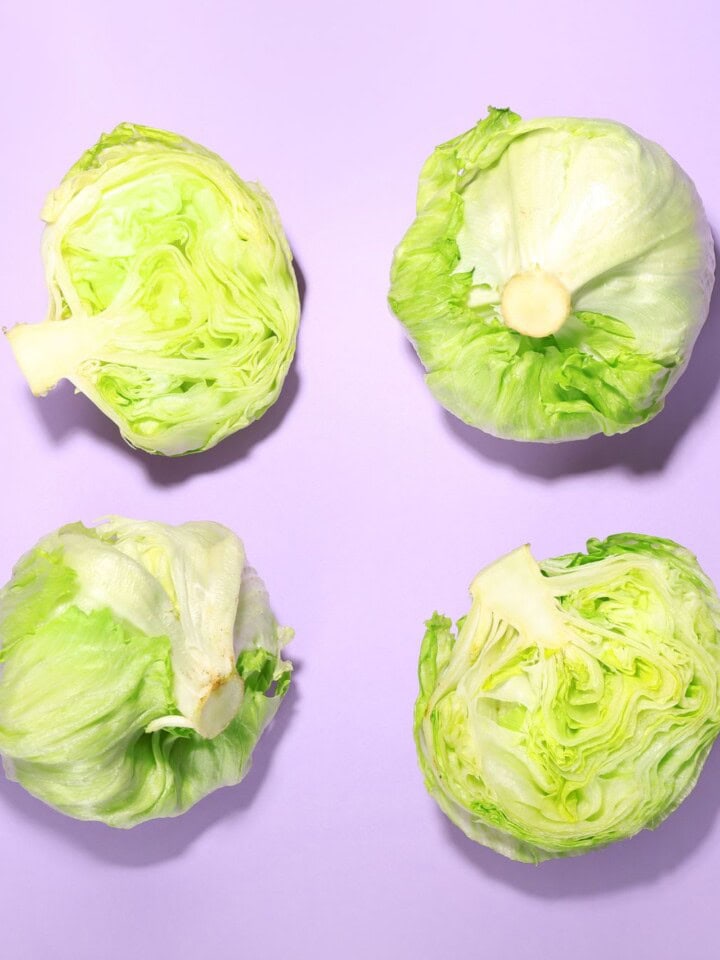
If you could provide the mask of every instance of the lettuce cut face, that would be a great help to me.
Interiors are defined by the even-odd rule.
[[[104,136],[71,169],[45,203],[43,255],[50,294],[49,313],[45,323],[15,326],[7,336],[33,392],[41,396],[66,377],[118,425],[127,442],[150,453],[178,455],[206,449],[260,417],[277,399],[294,353],[300,308],[290,251],[273,201],[261,185],[243,182],[219,156],[174,133],[126,123]]]
[[[240,539],[219,524],[195,522],[175,527],[114,517],[94,529],[73,523],[44,538],[16,564],[11,581],[0,591],[0,749],[7,774],[40,799],[72,817],[126,828],[152,818],[177,815],[220,786],[238,783],[247,772],[255,744],[277,710],[289,684],[291,665],[280,654],[293,632],[276,624],[263,583],[247,562]]]
[[[621,124],[606,121],[558,118],[524,121],[508,110],[494,110],[471,130],[437,148],[423,167],[419,184],[416,219],[397,248],[392,266],[390,302],[425,366],[427,383],[439,402],[465,422],[500,437],[538,441],[557,441],[624,432],[652,418],[662,409],[665,396],[683,370],[707,313],[714,274],[714,252],[710,230],[693,183],[665,151]]]
[[[720,602],[713,586],[688,551],[669,540],[624,533],[588,543],[587,554],[573,554],[537,563],[524,546],[481,571],[471,585],[472,607],[454,630],[451,620],[436,613],[428,623],[419,661],[420,691],[415,710],[415,739],[426,786],[446,815],[472,839],[512,859],[531,862],[580,854],[658,825],[692,790],[720,726]]]

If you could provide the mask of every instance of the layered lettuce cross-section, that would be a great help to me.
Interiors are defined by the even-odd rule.
[[[672,541],[624,533],[588,543],[587,551],[537,563],[525,545],[484,569],[471,584],[471,611],[456,624],[437,612],[427,624],[419,661],[420,690],[415,709],[415,739],[426,786],[446,815],[472,839],[513,859],[532,862],[584,853],[658,825],[692,791],[720,725],[720,602],[714,587],[690,553]]]
[[[290,250],[273,200],[261,185],[243,181],[219,156],[179,135],[125,122],[105,136],[74,165],[45,202],[43,256],[50,295],[49,314],[43,323],[17,325],[8,335],[17,360],[34,394],[43,395],[66,378],[117,424],[127,442],[145,451],[174,456],[206,449],[260,417],[277,400],[295,351],[300,305]]]

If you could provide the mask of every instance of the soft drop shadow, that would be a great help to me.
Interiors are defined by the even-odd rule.
[[[254,449],[278,429],[295,401],[300,389],[299,360],[299,338],[302,327],[302,321],[294,358],[277,401],[260,419],[231,435],[209,450],[180,457],[168,457],[150,454],[133,448],[123,440],[117,427],[86,397],[75,394],[73,385],[63,380],[48,397],[32,401],[33,408],[54,444],[60,444],[70,435],[78,431],[90,434],[140,463],[147,473],[151,482],[159,486],[168,486],[183,482],[198,474],[212,473],[249,456]],[[300,265],[295,259],[294,267],[297,280],[302,312],[306,294],[306,282]]]
[[[470,840],[438,811],[444,822],[447,836],[452,847],[475,867],[493,879],[534,897],[546,899],[582,898],[652,883],[672,872],[698,848],[713,826],[718,810],[718,779],[711,765],[718,763],[719,753],[717,746],[712,752],[697,787],[675,812],[654,831],[646,830],[630,839],[578,857],[546,861],[536,866],[512,861]]]
[[[483,458],[546,480],[555,480],[569,475],[590,473],[620,466],[636,475],[660,472],[670,460],[677,446],[692,424],[705,410],[717,388],[720,376],[720,279],[713,292],[708,318],[699,336],[687,368],[668,395],[664,410],[648,423],[625,434],[611,437],[600,435],[584,440],[551,444],[523,442],[496,438],[462,422],[447,411],[443,411],[443,419],[451,432]]]
[[[218,789],[180,816],[146,822],[128,830],[116,829],[97,822],[78,821],[57,812],[26,792],[19,784],[8,780],[0,774],[0,797],[34,825],[60,835],[71,844],[100,860],[127,867],[141,867],[174,859],[180,855],[217,822],[249,808],[254,802],[267,776],[276,747],[284,735],[295,713],[299,697],[294,678],[272,723],[261,737],[253,753],[251,768],[239,785]],[[294,660],[294,675],[301,668]]]

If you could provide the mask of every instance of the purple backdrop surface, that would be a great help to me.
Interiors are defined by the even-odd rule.
[[[247,179],[260,178],[276,199],[307,284],[298,358],[279,404],[259,423],[209,453],[174,462],[133,453],[87,401],[62,387],[44,402],[31,399],[5,345],[0,343],[0,404],[4,413],[0,577],[39,536],[66,521],[114,512],[169,521],[216,519],[236,529],[268,583],[279,618],[295,627],[296,684],[241,787],[217,792],[181,819],[147,824],[129,833],[63,819],[0,777],[0,894],[3,954],[9,960],[125,960],[130,957],[404,958],[482,956],[522,960],[581,950],[585,958],[715,957],[720,836],[720,754],[713,752],[695,794],[656,832],[579,859],[534,867],[511,863],[470,843],[444,820],[422,786],[410,731],[422,621],[436,608],[456,617],[466,611],[468,583],[481,565],[525,541],[542,557],[579,548],[587,537],[630,529],[675,537],[697,553],[706,570],[720,583],[716,474],[720,465],[719,296],[689,369],[658,419],[624,437],[545,448],[495,441],[444,415],[424,387],[419,366],[385,305],[390,254],[412,217],[417,173],[432,146],[471,126],[491,102],[526,115],[584,115],[617,118],[663,144],[694,177],[713,225],[720,224],[717,34],[720,18],[714,1],[700,2],[423,2],[204,2],[2,2],[2,118],[0,269],[4,324],[41,319],[45,306],[38,212],[46,193],[98,134],[125,119],[175,129],[219,152]]]

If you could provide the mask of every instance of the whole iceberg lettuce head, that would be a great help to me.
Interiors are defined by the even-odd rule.
[[[206,449],[261,416],[276,401],[294,353],[299,317],[299,299],[290,251],[273,201],[261,185],[243,182],[219,156],[173,133],[125,123],[104,137],[74,165],[45,203],[43,253],[50,294],[49,316],[42,324],[16,326],[8,335],[17,359],[35,395],[44,395],[62,378],[68,379],[118,425],[127,442],[148,452],[175,455]]]
[[[219,524],[195,522],[175,527],[114,517],[92,530],[76,522],[46,537],[17,563],[11,580],[0,593],[0,749],[7,773],[40,799],[75,818],[99,820],[116,827],[129,827],[147,819],[179,814],[217,787],[238,783],[246,773],[258,738],[275,714],[289,685],[291,665],[280,654],[292,632],[276,624],[263,583],[247,562],[240,539]]]
[[[392,267],[391,306],[404,325],[426,369],[427,383],[438,400],[459,418],[496,436],[525,440],[556,441],[625,432],[661,411],[665,395],[683,370],[708,311],[714,271],[714,251],[709,227],[693,183],[661,147],[644,139],[623,125],[607,121],[553,118],[524,122],[509,110],[493,110],[477,127],[437,148],[423,167],[418,192],[417,217],[397,249]]]
[[[450,620],[437,614],[428,622],[419,662],[420,691],[415,710],[415,741],[427,788],[450,819],[472,839],[512,859],[531,862],[579,854],[658,825],[693,788],[720,725],[720,600],[693,556],[677,544],[653,537],[626,534],[588,542],[588,552],[535,563],[528,547],[522,547],[482,571],[471,585],[472,607],[454,631]]]

